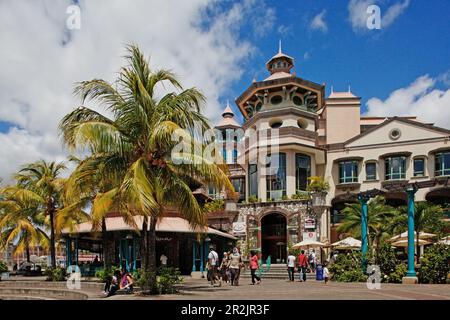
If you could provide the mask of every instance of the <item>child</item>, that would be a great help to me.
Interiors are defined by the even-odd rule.
[[[328,283],[329,277],[329,271],[327,265],[328,267],[328,262],[326,261],[324,265],[323,272],[325,283],[326,284]]]

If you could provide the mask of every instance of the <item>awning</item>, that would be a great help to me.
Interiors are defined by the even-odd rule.
[[[235,240],[238,239],[230,234],[229,234],[210,227],[203,228],[199,226],[192,230],[192,228],[187,220],[179,217],[164,217],[159,220],[156,226],[156,231],[159,232],[193,233],[204,233],[211,234]],[[106,217],[106,231],[134,231],[135,229],[131,226],[125,223],[122,217]],[[86,233],[92,232],[92,224],[89,222],[85,222],[77,225],[73,230],[67,228],[62,231],[63,234]],[[142,227],[143,217],[141,216],[135,216],[134,219],[135,223],[138,227]]]

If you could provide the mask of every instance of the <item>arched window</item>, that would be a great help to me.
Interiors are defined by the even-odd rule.
[[[296,156],[296,191],[306,191],[308,183],[308,178],[310,177],[311,173],[311,158],[307,155],[297,153]]]

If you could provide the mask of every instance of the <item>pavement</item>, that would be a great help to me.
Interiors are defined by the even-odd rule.
[[[194,279],[186,277],[179,294],[154,296],[126,295],[120,295],[107,298],[113,300],[138,300],[142,299],[157,300],[450,300],[450,285],[420,284],[413,285],[399,284],[381,284],[381,289],[368,289],[366,283],[344,283],[330,282],[326,284],[322,281],[309,280],[305,282],[267,279],[262,281],[260,285],[251,285],[249,281],[242,280],[239,286],[231,286],[225,283],[220,287],[216,286],[212,286],[204,279]]]

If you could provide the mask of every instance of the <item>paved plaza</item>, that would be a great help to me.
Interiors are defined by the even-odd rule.
[[[244,282],[238,287],[233,287],[228,284],[224,284],[220,287],[213,287],[209,285],[205,279],[195,279],[187,278],[179,295],[167,295],[148,298],[150,299],[173,300],[187,299],[200,300],[274,300],[294,299],[297,300],[336,300],[340,299],[353,300],[450,300],[450,285],[423,285],[381,284],[381,289],[369,290],[365,283],[343,283],[329,282],[327,285],[320,281],[311,280],[303,283],[296,281],[292,283],[284,280],[263,280],[260,285],[252,285],[248,282]],[[121,295],[108,298],[109,299],[142,299],[142,297]]]

